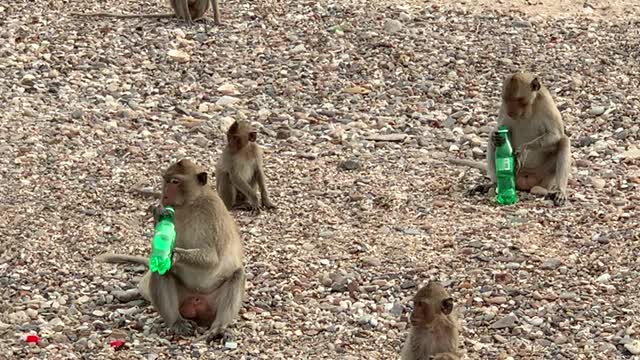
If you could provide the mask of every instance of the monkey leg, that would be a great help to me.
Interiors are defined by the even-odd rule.
[[[165,323],[175,335],[182,336],[192,336],[195,330],[196,325],[193,321],[185,319],[179,313],[180,301],[179,292],[183,291],[174,276],[170,274],[160,275],[156,273],[151,273],[149,277],[149,286],[151,302],[162,317]]]
[[[460,360],[460,356],[455,353],[449,352],[445,352],[447,353],[441,353],[434,355],[433,360]]]
[[[231,182],[228,172],[221,172],[219,177],[216,177],[217,187],[219,194],[228,210],[232,209],[236,202],[237,195],[237,191]]]
[[[224,335],[227,327],[239,313],[243,301],[246,278],[243,267],[233,273],[218,290],[214,292],[211,296],[209,305],[215,309],[216,317],[210,328],[204,336],[208,343]]]
[[[552,188],[551,197],[556,206],[561,206],[566,202],[567,196],[566,192],[570,171],[571,162],[570,143],[570,139],[564,135],[558,143],[558,147],[555,162],[555,171],[554,175],[555,181]]]
[[[147,301],[151,302],[150,287],[150,282],[151,272],[149,271],[148,270],[138,284],[138,290],[142,297]]]

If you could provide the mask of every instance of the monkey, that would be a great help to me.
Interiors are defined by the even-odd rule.
[[[234,209],[248,210],[258,213],[260,212],[260,203],[258,199],[256,186],[260,190],[262,207],[269,209],[277,208],[271,201],[265,183],[265,179],[262,150],[256,143],[257,131],[246,121],[235,121],[227,131],[227,143],[216,165],[216,177],[217,191],[229,210]]]
[[[213,12],[214,24],[221,25],[218,0],[169,0],[169,1],[174,13],[168,14],[116,14],[100,12],[102,13],[80,13],[74,12],[70,15],[79,16],[100,16],[122,18],[171,18],[176,17],[183,20],[189,25],[193,25],[193,20],[201,19],[208,10],[210,6]]]
[[[237,225],[214,189],[208,185],[208,174],[190,159],[182,159],[169,166],[163,175],[163,187],[161,197],[161,205],[153,208],[152,212],[155,222],[166,213],[165,206],[172,206],[175,210],[174,221],[176,237],[172,255],[172,265],[168,272],[163,275],[147,271],[138,285],[141,295],[157,309],[166,324],[175,335],[188,336],[194,333],[196,325],[201,324],[210,326],[204,337],[209,341],[224,334],[227,327],[239,312],[243,299],[246,280],[243,263],[243,246]],[[112,254],[104,254],[97,257],[97,261],[110,262],[132,262],[148,266],[148,259],[138,256]]]
[[[438,281],[430,281],[427,285],[420,288],[414,297],[414,309],[410,317],[411,328],[407,339],[401,353],[401,360],[428,360],[432,359],[449,360],[459,360],[461,356],[458,351],[459,340],[457,319],[453,312],[454,301],[443,286]]]
[[[514,151],[516,166],[516,189],[523,191],[529,191],[535,187],[541,188],[548,198],[552,199],[556,206],[562,206],[567,198],[567,187],[570,174],[571,158],[571,142],[565,131],[562,117],[548,89],[542,84],[537,76],[527,72],[517,72],[507,76],[502,83],[501,107],[498,114],[497,126],[504,125],[509,128],[509,139]],[[491,131],[486,154],[486,164],[460,159],[448,159],[451,163],[469,166],[483,170],[491,179],[491,183],[476,185],[469,193],[486,193],[496,185],[494,149],[503,144],[503,138],[497,135],[497,128]]]

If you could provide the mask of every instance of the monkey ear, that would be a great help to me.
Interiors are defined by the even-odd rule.
[[[531,82],[531,90],[534,91],[539,91],[541,86],[541,85],[538,78],[536,76]]]
[[[251,142],[255,142],[257,138],[257,133],[254,131],[250,132],[249,135],[248,140]]]
[[[228,131],[230,133],[236,133],[238,129],[239,125],[237,119],[230,127]]]
[[[451,313],[453,309],[453,306],[454,302],[452,298],[448,298],[443,300],[442,299],[441,309],[442,313],[446,314],[447,315]]]
[[[207,180],[208,176],[206,172],[201,172],[196,175],[197,179],[200,184],[201,185],[205,185],[207,184]]]

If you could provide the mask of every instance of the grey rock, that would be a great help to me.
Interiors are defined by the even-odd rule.
[[[514,315],[509,315],[505,317],[504,317],[490,325],[490,329],[495,329],[512,328],[516,326],[518,322],[518,318]]]

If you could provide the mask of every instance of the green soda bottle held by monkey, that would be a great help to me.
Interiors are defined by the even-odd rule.
[[[172,253],[175,242],[176,234],[174,221],[175,211],[173,207],[165,206],[166,214],[160,215],[156,225],[151,245],[152,245],[151,252],[149,259],[149,268],[151,272],[156,272],[161,275],[165,274],[171,267]]]
[[[515,163],[512,148],[508,136],[509,131],[507,127],[503,125],[499,127],[499,128],[495,136],[500,137],[500,141],[501,145],[495,147],[495,159],[496,195],[495,199],[498,204],[505,205],[515,204],[518,200],[515,182]]]

